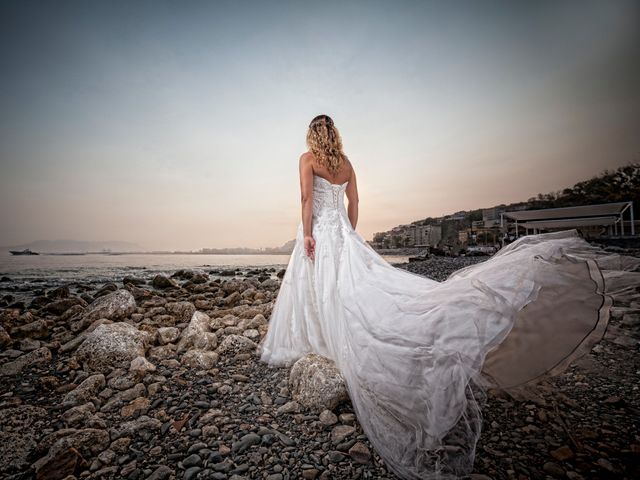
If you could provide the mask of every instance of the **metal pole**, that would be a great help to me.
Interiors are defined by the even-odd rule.
[[[624,222],[623,215],[621,212],[620,216],[621,230],[621,236],[624,236]]]
[[[515,237],[516,239],[519,238],[518,231],[518,222],[516,218],[515,223]]]
[[[635,234],[634,218],[633,207],[633,201],[630,202],[630,208],[631,226],[631,235],[634,236]]]

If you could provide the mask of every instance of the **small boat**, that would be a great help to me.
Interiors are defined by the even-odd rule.
[[[11,251],[9,252],[13,255],[39,255],[39,253],[31,251],[31,250],[27,248],[27,249],[20,251]]]

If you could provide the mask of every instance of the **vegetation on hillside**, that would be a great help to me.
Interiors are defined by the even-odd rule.
[[[633,201],[634,214],[640,215],[640,161],[624,165],[614,170],[607,169],[590,179],[576,183],[573,187],[544,194],[540,193],[536,196],[530,198],[526,201],[507,204],[496,205],[496,207],[506,210],[524,209],[528,210],[533,209],[553,208],[625,201]],[[475,220],[482,220],[482,208],[464,212],[468,223]],[[439,223],[442,219],[430,217],[413,223],[424,224]]]

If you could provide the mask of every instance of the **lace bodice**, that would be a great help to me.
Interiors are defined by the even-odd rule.
[[[325,210],[337,210],[344,209],[344,193],[348,182],[341,184],[333,184],[326,179],[317,175],[313,175],[314,179],[313,190],[313,196],[314,202],[313,211],[314,215],[319,215]]]
[[[324,178],[314,174],[313,177],[313,202],[312,231],[317,232],[330,230],[341,236],[346,231],[347,233],[356,234],[355,230],[352,227],[345,206],[344,200],[346,187],[348,182],[341,184],[334,184]],[[303,224],[301,220],[298,226],[297,236],[302,238],[303,232]],[[301,251],[301,255],[305,254]]]
[[[313,230],[316,231],[328,229],[333,229],[339,231],[345,228],[350,230],[350,224],[344,201],[346,187],[348,182],[340,184],[334,184],[322,177],[314,174],[313,189]]]

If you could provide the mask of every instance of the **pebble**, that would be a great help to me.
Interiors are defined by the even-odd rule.
[[[75,478],[115,478],[163,480],[208,478],[223,480],[256,478],[273,480],[351,478],[394,478],[368,441],[349,402],[313,411],[294,400],[295,391],[288,386],[288,368],[272,368],[260,363],[254,353],[242,350],[258,341],[265,333],[278,286],[275,269],[257,268],[253,274],[241,275],[235,269],[229,277],[207,271],[207,278],[194,277],[186,270],[179,277],[164,276],[180,284],[166,288],[153,288],[153,273],[131,275],[142,280],[125,284],[135,299],[135,307],[124,321],[136,330],[145,344],[144,356],[139,352],[129,360],[100,373],[89,371],[74,356],[83,341],[81,328],[98,328],[83,324],[73,317],[83,312],[94,297],[105,299],[116,291],[112,285],[74,285],[50,298],[42,291],[39,299],[15,314],[0,307],[0,324],[6,333],[0,347],[0,364],[4,370],[0,415],[16,407],[18,413],[37,406],[47,413],[36,423],[11,428],[29,440],[25,458],[36,461],[48,452],[42,438],[68,430],[95,429],[107,440],[98,450],[86,450]],[[533,399],[519,400],[488,391],[482,434],[478,446],[473,480],[544,478],[632,477],[626,462],[629,454],[640,454],[640,445],[635,437],[640,421],[629,413],[640,408],[637,383],[640,362],[632,345],[637,345],[639,303],[633,312],[623,304],[609,322],[617,335],[599,343],[589,355],[559,376],[541,383]],[[222,343],[228,335],[237,335],[210,369],[195,369],[184,364],[176,346],[196,310],[196,303],[206,309],[206,329]],[[470,257],[466,260],[450,259],[411,263],[410,269],[424,268],[440,279],[464,265],[487,260],[483,257]],[[58,300],[71,297],[82,299],[68,302],[68,314],[53,312],[66,306]],[[11,475],[27,476],[28,464],[12,470]],[[20,338],[11,338],[9,324],[19,325]],[[29,363],[10,364],[34,352]],[[626,335],[634,338],[629,341],[613,341]],[[574,449],[574,440],[585,448]],[[8,476],[0,467],[0,477]],[[59,302],[47,310],[48,303]],[[197,344],[211,347],[213,342]],[[15,422],[24,417],[16,413]]]

